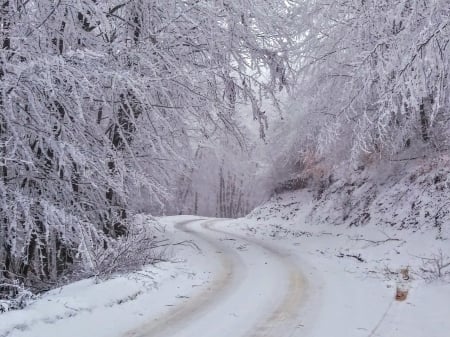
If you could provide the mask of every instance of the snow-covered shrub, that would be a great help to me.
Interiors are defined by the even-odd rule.
[[[450,256],[445,255],[441,250],[437,252],[425,257],[419,257],[422,261],[422,266],[420,269],[420,274],[424,279],[429,281],[440,280],[450,280]]]
[[[105,242],[104,245],[92,247],[90,251],[86,252],[84,256],[85,262],[80,265],[80,269],[81,275],[94,276],[101,278],[106,278],[110,276],[114,273],[123,273],[137,270],[146,265],[164,261],[170,258],[167,249],[172,244],[162,234],[162,230],[156,220],[147,218],[147,220],[142,222],[137,221],[128,229],[126,234],[121,236],[116,239]]]
[[[21,309],[25,307],[29,302],[33,300],[34,296],[31,291],[23,287],[18,281],[8,282],[7,280],[3,280],[0,284],[0,290],[1,288],[0,297],[0,313],[12,310]]]

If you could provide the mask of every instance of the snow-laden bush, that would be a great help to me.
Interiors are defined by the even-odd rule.
[[[428,256],[418,257],[422,260],[422,265],[419,269],[420,276],[429,282],[437,280],[450,280],[450,256],[444,254],[442,250],[439,251]]]
[[[1,288],[0,297],[0,313],[5,312],[12,310],[22,309],[35,297],[31,291],[27,289],[17,281],[15,281],[8,283],[4,279],[4,283],[0,283],[0,290]]]
[[[93,276],[101,278],[107,278],[115,273],[123,273],[137,270],[146,265],[164,261],[170,258],[167,248],[171,246],[171,242],[163,236],[163,231],[158,222],[150,217],[147,217],[145,221],[136,221],[129,228],[125,235],[121,236],[116,239],[107,241],[102,245],[93,246],[87,251],[80,250],[80,271],[82,276]]]

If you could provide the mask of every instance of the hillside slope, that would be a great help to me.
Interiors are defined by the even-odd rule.
[[[249,236],[266,237],[291,250],[309,266],[314,276],[312,282],[322,279],[316,286],[320,291],[320,299],[316,299],[320,321],[330,323],[325,326],[313,326],[310,330],[312,336],[324,336],[331,333],[336,336],[422,336],[445,337],[450,329],[448,299],[450,295],[450,233],[449,206],[450,170],[443,165],[417,164],[403,162],[380,165],[369,170],[352,171],[341,167],[326,183],[311,183],[305,188],[276,195],[267,203],[257,208],[245,218],[237,220],[229,226],[238,231],[245,231]]]

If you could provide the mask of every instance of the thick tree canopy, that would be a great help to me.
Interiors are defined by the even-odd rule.
[[[425,1],[421,0],[389,0],[327,1],[317,0],[305,2],[301,12],[303,25],[299,62],[301,73],[296,99],[291,105],[291,110],[298,118],[290,123],[291,134],[283,129],[285,150],[280,157],[280,164],[290,166],[295,176],[301,167],[315,167],[316,173],[321,165],[331,166],[344,160],[349,160],[358,166],[380,158],[395,159],[413,157],[449,150],[450,136],[450,87],[449,82],[450,52],[450,9],[448,0]]]
[[[275,93],[290,85],[292,80],[291,55],[296,42],[295,22],[296,8],[293,2],[280,0],[134,0],[130,1],[64,0],[15,1],[0,0],[0,277],[7,280],[25,280],[30,285],[53,284],[74,265],[94,269],[93,252],[113,246],[116,238],[129,234],[130,196],[139,192],[147,197],[152,209],[161,211],[169,199],[176,195],[177,182],[188,172],[194,154],[190,151],[206,139],[226,135],[242,145],[246,140],[234,118],[235,107],[245,101],[251,104],[254,117],[260,124],[260,134],[264,137],[265,117],[261,109],[261,97],[269,97],[277,104]],[[9,292],[7,285],[0,289]]]

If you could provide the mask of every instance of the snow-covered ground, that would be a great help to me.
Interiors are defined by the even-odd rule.
[[[215,220],[190,217],[169,217],[160,219],[166,226],[168,234],[174,241],[193,240],[200,249],[184,246],[175,246],[172,256],[175,262],[168,262],[149,267],[143,271],[96,283],[93,279],[81,281],[47,293],[23,310],[10,312],[0,315],[0,337],[118,336],[137,337],[151,336],[208,337],[234,336],[371,337],[405,336],[412,337],[447,337],[450,330],[450,287],[448,274],[438,278],[435,268],[440,256],[447,262],[450,251],[447,239],[440,239],[430,230],[400,230],[386,226],[343,227],[309,223],[305,220],[314,202],[310,193],[305,191],[280,195],[245,218],[236,220]],[[395,300],[397,289],[407,292],[406,300]],[[443,268],[443,275],[450,268]]]
[[[241,233],[280,245],[299,258],[312,286],[312,301],[309,305],[317,310],[317,319],[304,323],[310,328],[306,336],[370,337],[374,336],[443,337],[450,335],[450,265],[442,269],[442,276],[438,277],[437,263],[444,265],[450,263],[450,246],[446,237],[436,239],[436,232],[427,227],[407,229],[384,225],[369,225],[356,227],[340,226],[332,226],[326,223],[319,224],[306,221],[317,202],[309,191],[305,190],[280,195],[257,209],[246,218],[227,223],[227,230]],[[397,289],[407,292],[406,300],[396,300]],[[400,211],[392,208],[392,212]]]

